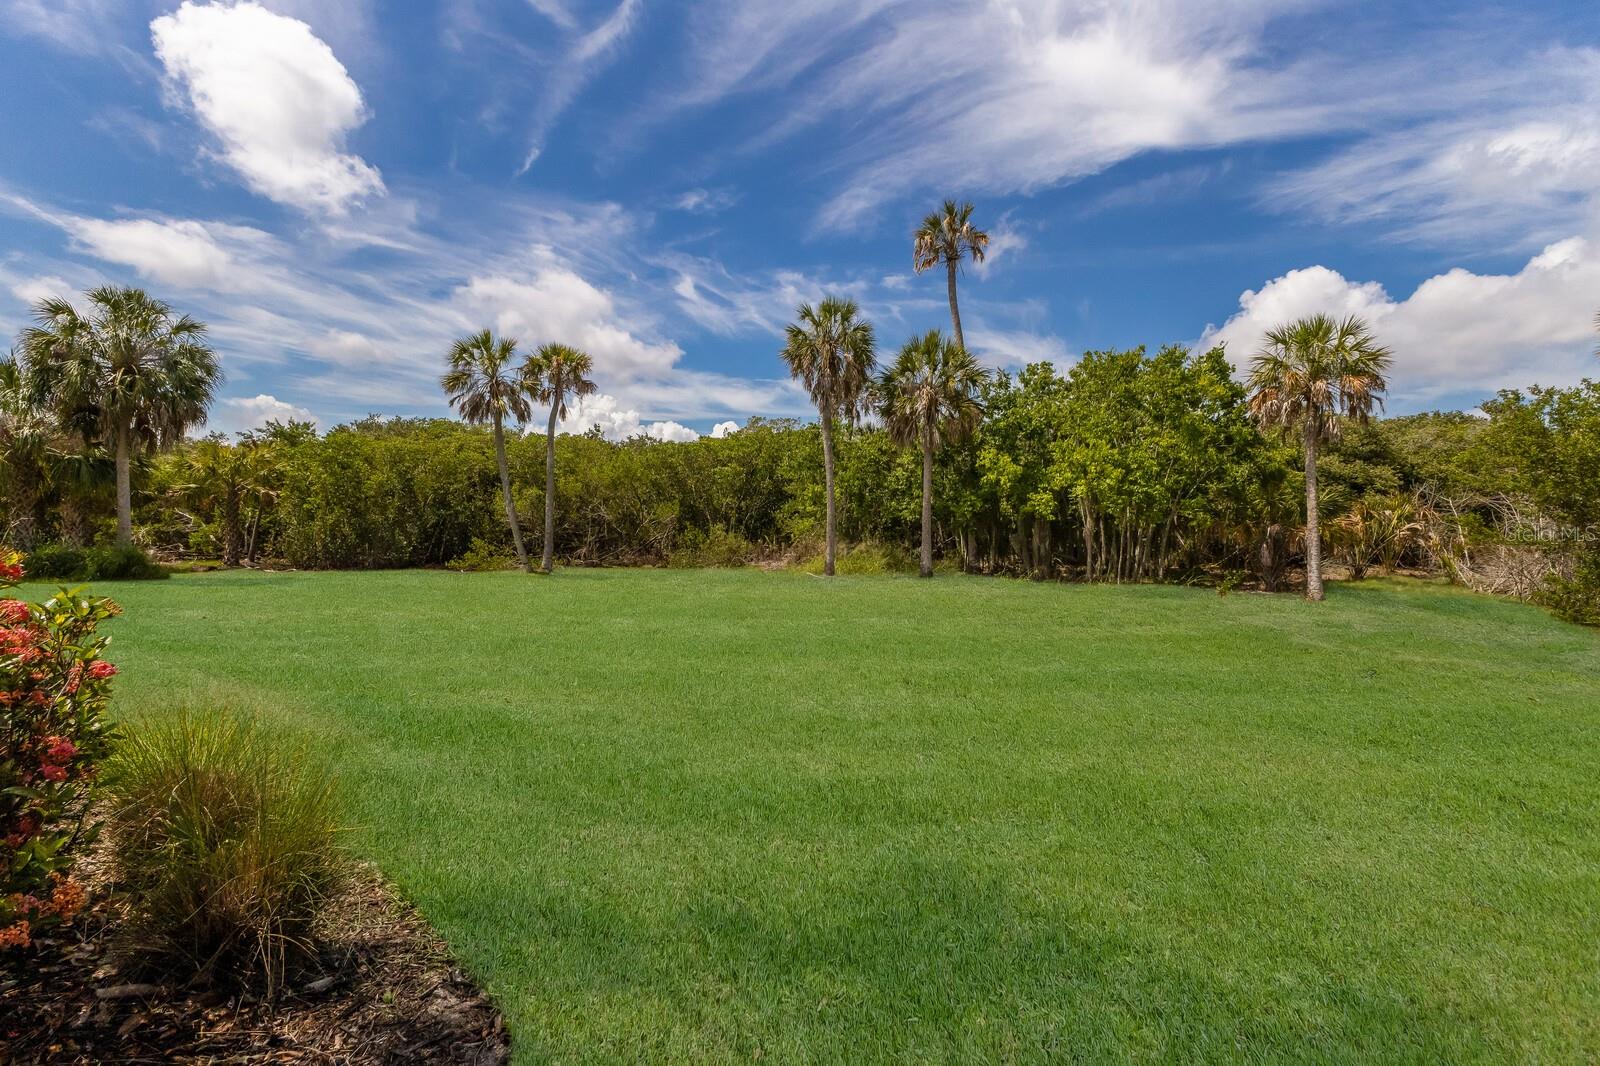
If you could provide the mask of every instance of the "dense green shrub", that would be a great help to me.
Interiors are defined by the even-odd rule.
[[[42,580],[75,581],[134,580],[167,578],[169,574],[165,568],[151,559],[143,550],[133,546],[124,547],[108,544],[85,549],[65,544],[47,544],[28,554],[28,571],[31,577]]]
[[[721,526],[717,526],[708,531],[691,528],[678,538],[677,546],[669,556],[668,565],[675,568],[738,568],[749,564],[755,559],[756,549],[746,538]]]
[[[55,543],[42,545],[32,550],[27,557],[27,571],[32,578],[43,580],[81,580],[84,574],[86,563],[86,554],[84,549],[68,544]]]
[[[1600,555],[1590,555],[1577,566],[1571,578],[1551,577],[1540,598],[1557,616],[1580,625],[1600,626]]]
[[[511,554],[502,547],[492,544],[480,538],[475,538],[467,551],[445,564],[447,569],[460,572],[488,572],[510,569],[516,564]]]
[[[23,574],[19,556],[0,551],[0,949],[27,946],[36,933],[71,920],[83,902],[83,890],[71,877],[70,864],[93,835],[91,800],[99,766],[112,744],[113,734],[105,719],[110,679],[117,669],[102,657],[107,643],[96,628],[118,610],[110,600],[62,595],[39,606],[3,596]]]
[[[85,553],[82,579],[91,581],[102,580],[131,580],[162,579],[170,576],[167,570],[152,560],[139,548],[132,546],[101,545],[90,549]]]
[[[225,713],[185,714],[171,722],[132,730],[111,765],[107,780],[114,807],[109,819],[115,864],[132,906],[131,933],[140,952],[221,984],[255,983],[273,995],[310,952],[312,927],[320,907],[342,878],[343,860],[336,842],[338,825],[331,777],[300,747],[288,745],[256,724]]]

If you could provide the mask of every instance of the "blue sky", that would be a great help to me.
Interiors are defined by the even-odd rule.
[[[1469,408],[1501,386],[1568,383],[1596,372],[1594,314],[1600,307],[1600,16],[1591,0],[1524,4],[1196,0],[1009,2],[734,0],[482,0],[196,3],[131,0],[0,0],[0,332],[15,333],[35,299],[107,282],[141,285],[210,323],[228,377],[212,425],[237,430],[268,417],[314,417],[325,426],[369,413],[443,414],[437,379],[449,340],[486,324],[533,344],[562,340],[592,351],[602,392],[569,425],[677,438],[756,415],[806,414],[805,398],[782,376],[780,330],[798,302],[837,292],[859,299],[887,348],[948,319],[941,276],[911,274],[910,230],[944,196],[973,199],[992,238],[990,261],[960,282],[969,345],[994,367],[1048,358],[1066,367],[1083,349],[1220,341],[1242,363],[1270,324],[1314,310],[1364,314],[1396,354],[1389,409]]]

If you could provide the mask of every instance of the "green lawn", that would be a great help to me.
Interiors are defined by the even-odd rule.
[[[506,1009],[521,1061],[1016,1062],[1065,1061],[1592,1061],[1600,1056],[1600,636],[1557,623],[1535,609],[1417,583],[1333,587],[1328,604],[1162,587],[1079,587],[977,579],[818,578],[790,573],[563,570],[553,578],[435,573],[189,575],[160,583],[105,586],[128,610],[113,626],[121,706],[157,715],[188,699],[257,710],[322,739],[347,785],[355,840],[425,911]]]

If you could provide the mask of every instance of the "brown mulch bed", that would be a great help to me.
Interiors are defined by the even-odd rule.
[[[124,911],[105,891],[73,926],[39,942],[33,951],[9,952],[0,962],[0,1063],[368,1063],[497,1064],[509,1059],[509,1044],[500,1012],[454,963],[440,938],[370,870],[362,869],[320,920],[318,969],[299,976],[273,1006],[248,995],[154,983],[119,952],[115,934]]]

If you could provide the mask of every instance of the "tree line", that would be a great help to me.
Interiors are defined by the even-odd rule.
[[[1597,386],[1504,392],[1478,414],[1379,418],[1391,356],[1359,319],[1314,315],[1271,331],[1240,382],[1222,350],[1091,351],[1065,372],[1046,362],[991,375],[964,348],[955,281],[963,259],[981,260],[989,238],[972,224],[972,205],[948,202],[913,234],[914,268],[946,267],[952,331],[916,335],[880,367],[876,333],[852,301],[833,297],[799,307],[778,355],[817,406],[815,422],[756,419],[726,438],[670,443],[557,433],[570,404],[595,391],[593,358],[564,344],[527,351],[487,330],[460,340],[446,353],[441,388],[462,421],[370,418],[320,434],[307,423],[272,424],[234,439],[183,440],[202,421],[221,374],[202,325],[135,289],[91,290],[84,313],[59,298],[40,302],[11,359],[0,362],[0,475],[5,481],[5,539],[20,546],[92,540],[102,521],[117,544],[134,540],[163,553],[214,555],[228,565],[274,559],[299,567],[531,565],[519,515],[543,511],[540,570],[551,572],[557,556],[580,563],[714,565],[815,555],[825,575],[846,565],[910,565],[927,577],[938,567],[1078,580],[1252,582],[1275,592],[1303,567],[1307,598],[1321,599],[1324,549],[1355,575],[1407,565],[1445,571],[1471,585],[1547,599],[1570,617],[1593,620],[1596,610]],[[544,408],[542,442],[509,428],[527,424]]]

